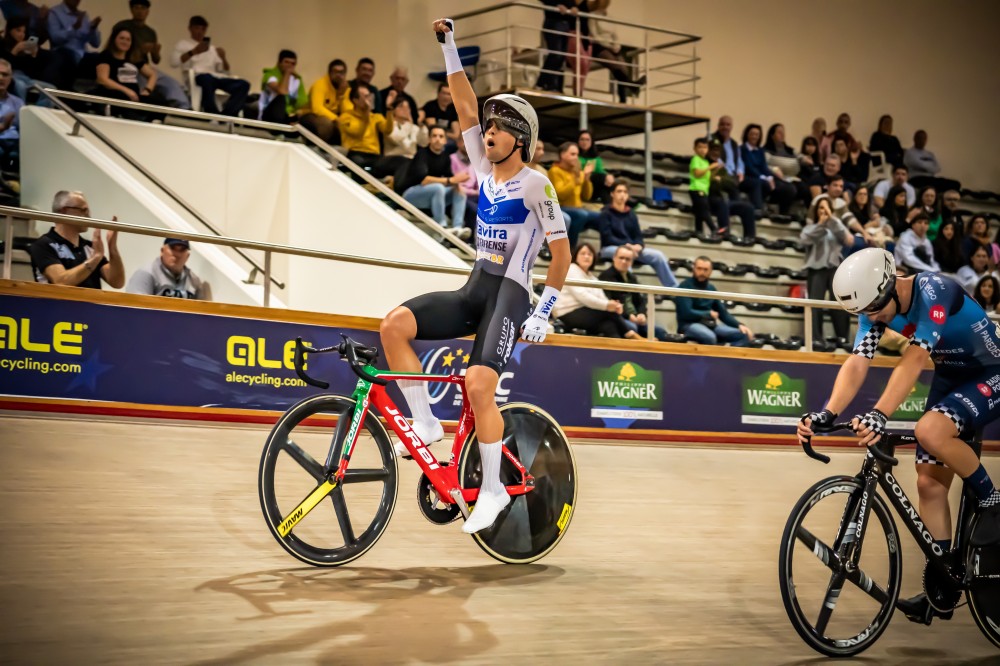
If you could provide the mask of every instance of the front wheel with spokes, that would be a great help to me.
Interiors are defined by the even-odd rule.
[[[779,559],[779,584],[785,609],[796,631],[809,646],[827,656],[846,657],[858,654],[875,643],[887,627],[899,595],[902,562],[897,529],[885,501],[876,493],[866,496],[863,481],[853,477],[841,476],[828,478],[816,484],[799,499],[788,520],[781,541]],[[859,529],[858,520],[863,506],[867,506],[867,517]],[[854,567],[852,555],[861,550]]]
[[[294,557],[311,565],[329,567],[342,565],[361,556],[375,544],[388,526],[396,501],[398,481],[395,452],[391,440],[377,417],[370,411],[359,429],[358,439],[342,484],[332,484],[324,468],[332,446],[334,465],[338,462],[346,441],[356,403],[352,398],[333,395],[318,395],[301,401],[288,410],[275,425],[265,445],[260,462],[258,489],[262,511],[272,535]],[[325,417],[337,417],[335,429]]]

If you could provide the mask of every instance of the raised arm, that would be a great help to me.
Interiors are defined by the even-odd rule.
[[[448,84],[452,94],[452,98],[459,121],[459,125],[462,132],[479,125],[479,110],[478,99],[461,63],[454,40],[454,22],[450,19],[438,19],[433,25],[444,54],[448,79]]]

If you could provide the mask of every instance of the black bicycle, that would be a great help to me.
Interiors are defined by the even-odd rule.
[[[898,602],[902,577],[902,553],[897,529],[889,508],[891,504],[928,559],[922,582],[935,611],[946,614],[959,606],[963,591],[975,622],[987,639],[1000,649],[1000,547],[973,547],[968,542],[976,527],[976,498],[969,488],[963,490],[951,551],[944,552],[937,544],[891,471],[898,462],[894,455],[896,446],[917,443],[912,435],[883,435],[878,445],[870,445],[860,472],[855,476],[834,476],[818,482],[799,499],[787,521],[781,541],[779,561],[779,585],[787,614],[797,632],[812,649],[831,657],[855,656],[874,644],[886,629]],[[808,456],[828,464],[830,458],[814,451],[808,439],[802,446]],[[851,430],[850,423],[840,423],[823,433]],[[982,444],[973,442],[978,455]]]

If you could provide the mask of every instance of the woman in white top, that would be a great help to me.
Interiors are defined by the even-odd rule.
[[[619,301],[608,299],[601,289],[566,285],[563,289],[553,309],[553,314],[569,328],[583,329],[588,335],[599,335],[611,338],[620,338],[641,339],[639,335],[628,327],[622,315],[623,307]],[[567,275],[567,279],[598,281],[590,271],[595,261],[595,250],[587,243],[579,243],[575,251]]]
[[[374,165],[373,174],[377,179],[392,175],[397,183],[419,147],[428,146],[428,127],[413,123],[409,103],[406,99],[398,99],[392,109],[394,123],[392,132],[385,136],[384,150],[383,157]]]

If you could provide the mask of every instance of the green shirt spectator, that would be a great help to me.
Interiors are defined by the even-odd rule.
[[[709,192],[711,181],[710,162],[704,157],[696,154],[692,156],[690,164],[690,191],[702,192],[707,196]],[[696,171],[704,171],[701,176],[696,176]]]

